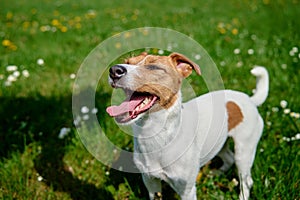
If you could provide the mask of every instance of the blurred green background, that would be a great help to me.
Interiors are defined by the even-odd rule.
[[[204,47],[217,65],[222,76],[226,88],[239,90],[251,95],[255,84],[255,78],[250,75],[249,70],[255,65],[263,65],[268,69],[270,76],[270,93],[268,99],[259,109],[265,121],[264,133],[259,144],[255,162],[252,170],[254,183],[251,195],[253,199],[299,199],[299,174],[300,102],[299,98],[300,90],[300,30],[300,2],[296,0],[286,1],[282,0],[242,1],[233,0],[223,1],[199,1],[195,0],[181,1],[162,0],[152,1],[98,1],[88,0],[84,1],[66,0],[22,0],[14,1],[2,0],[0,10],[0,171],[0,199],[147,199],[147,193],[142,183],[140,175],[123,173],[109,168],[99,162],[86,151],[78,137],[73,123],[72,108],[72,89],[78,68],[91,50],[108,37],[129,29],[148,26],[170,28],[190,36]],[[210,168],[206,165],[201,171],[197,189],[198,199],[238,199],[237,175],[234,168],[224,175],[212,177]],[[96,97],[97,116],[104,121],[103,127],[111,141],[124,149],[132,149],[131,138],[122,132],[105,113],[105,108],[110,102],[111,88],[107,87],[98,89]],[[188,81],[198,89],[197,93],[205,93],[205,86],[201,86],[201,78],[192,75]],[[170,188],[164,185],[164,194],[169,200],[178,198]]]

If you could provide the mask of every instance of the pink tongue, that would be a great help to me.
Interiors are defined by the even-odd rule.
[[[132,111],[141,103],[142,103],[145,98],[145,96],[134,96],[129,100],[125,100],[121,105],[117,106],[111,106],[106,109],[106,111],[111,117],[115,117],[119,115],[123,114],[127,112]]]

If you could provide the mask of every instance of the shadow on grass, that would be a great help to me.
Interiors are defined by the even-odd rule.
[[[65,148],[69,141],[67,140],[62,140],[58,138],[58,133],[63,126],[68,127],[72,127],[71,96],[46,98],[37,96],[33,98],[12,98],[5,97],[0,98],[1,105],[0,108],[0,142],[0,161],[4,158],[9,158],[13,152],[23,152],[26,145],[32,142],[39,142],[42,147],[42,153],[35,158],[34,164],[37,171],[44,179],[46,184],[54,188],[55,191],[61,191],[69,193],[72,199],[113,199],[110,193],[104,189],[100,189],[93,185],[80,180],[73,176],[71,172],[64,168],[63,158],[65,153]]]
[[[94,199],[106,200],[113,199],[112,193],[105,188],[98,188],[94,185],[78,179],[66,168],[63,160],[65,153],[65,149],[71,140],[62,140],[58,138],[58,133],[62,127],[73,127],[72,104],[71,95],[59,97],[48,97],[38,96],[22,98],[8,97],[0,97],[1,104],[0,109],[0,161],[5,158],[10,158],[10,155],[15,152],[23,152],[26,146],[33,142],[38,142],[42,148],[42,152],[34,159],[34,166],[37,172],[44,178],[44,182],[56,191],[60,191],[68,193],[72,199],[79,199],[83,200]],[[106,185],[112,185],[116,188],[126,180],[135,197],[147,199],[148,194],[142,182],[141,175],[121,172],[111,169],[109,179]],[[166,197],[174,193],[170,188],[166,187]],[[105,110],[103,102],[99,108],[100,111]],[[104,93],[103,99],[107,98]]]

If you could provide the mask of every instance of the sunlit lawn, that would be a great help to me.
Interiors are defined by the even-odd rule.
[[[270,90],[269,99],[259,109],[265,121],[265,130],[259,145],[253,169],[254,186],[251,193],[252,199],[299,199],[300,162],[299,158],[300,120],[300,41],[299,1],[202,1],[173,1],[169,0],[147,1],[114,1],[36,0],[24,0],[14,1],[2,0],[0,11],[0,170],[0,199],[147,199],[147,193],[142,183],[140,175],[124,173],[108,168],[88,153],[82,144],[73,125],[72,104],[72,90],[77,71],[85,58],[96,46],[110,36],[129,29],[146,26],[170,28],[192,37],[206,49],[219,68],[226,88],[236,89],[251,95],[255,84],[255,78],[250,75],[249,70],[255,65],[265,65],[270,74]],[[201,177],[197,185],[198,199],[237,199],[238,195],[237,176],[234,168],[224,175],[212,176],[209,169],[206,165],[201,172]],[[105,113],[105,106],[110,104],[110,90],[108,85],[99,88],[96,97],[96,112],[108,136],[115,144],[124,149],[132,149],[131,137],[123,133]],[[196,89],[198,94],[206,92],[206,87],[200,77],[193,76],[188,80]],[[164,186],[164,195],[169,199],[176,199],[170,188]]]

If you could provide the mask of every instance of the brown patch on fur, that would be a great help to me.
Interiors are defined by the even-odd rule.
[[[140,54],[140,55],[126,59],[125,62],[126,64],[130,64],[134,65],[143,66],[147,65],[156,64],[168,66],[174,68],[183,77],[185,78],[189,76],[192,72],[193,68],[199,76],[201,73],[199,66],[185,56],[176,52],[171,54],[168,56],[148,55],[146,51]]]
[[[146,84],[136,90],[139,92],[147,92],[153,94],[154,94],[159,97],[159,102],[160,108],[158,107],[154,109],[153,110],[153,111],[157,111],[161,109],[162,108],[167,109],[169,108],[176,102],[177,98],[176,92],[171,90],[173,90],[176,88],[168,88],[162,85],[158,84]]]
[[[131,64],[135,65],[145,58],[147,55],[147,53],[145,52],[141,53],[140,55],[126,59],[125,58],[125,63],[127,64]]]
[[[178,97],[177,94],[180,89],[182,79],[188,76],[192,73],[193,69],[200,75],[200,70],[199,66],[190,60],[186,57],[178,53],[173,53],[168,56],[149,55],[145,52],[137,56],[129,58],[125,60],[126,64],[136,65],[138,73],[133,77],[133,81],[135,88],[130,88],[133,90],[139,92],[146,92],[155,95],[159,97],[159,105],[153,108],[152,110],[168,109],[175,103]]]
[[[228,101],[226,105],[228,116],[228,131],[232,130],[234,128],[240,123],[243,121],[243,117],[244,118],[240,108],[237,104],[231,101]]]

